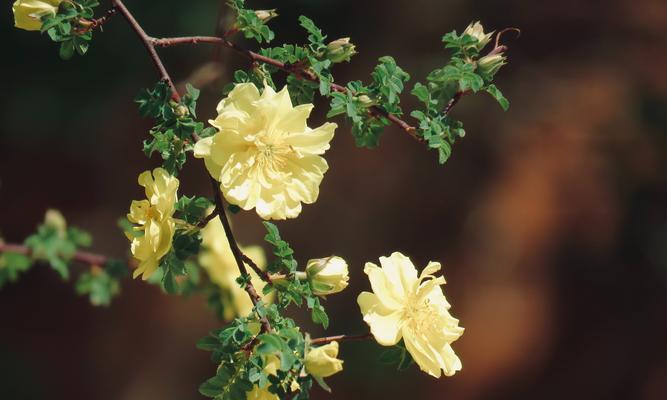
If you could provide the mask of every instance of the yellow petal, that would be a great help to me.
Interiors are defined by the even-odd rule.
[[[385,346],[391,346],[396,344],[401,340],[400,322],[401,312],[386,308],[375,294],[367,292],[361,292],[357,299],[359,305],[365,322],[367,322],[373,335],[378,343]]]

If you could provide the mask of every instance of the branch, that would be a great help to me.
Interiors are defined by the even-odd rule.
[[[273,282],[271,277],[267,272],[260,269],[258,265],[249,257],[245,254],[241,253],[243,261],[250,266],[257,275],[264,281],[268,283],[269,283]]]
[[[318,344],[326,344],[335,341],[343,341],[362,340],[369,339],[373,337],[371,333],[355,335],[340,335],[332,336],[317,338],[311,340],[311,344],[315,345]]]
[[[70,260],[73,261],[92,266],[104,266],[109,260],[109,258],[105,256],[93,253],[81,251],[76,251]],[[9,252],[22,254],[28,256],[32,256],[32,249],[24,245],[7,243],[0,242],[0,253]]]
[[[172,97],[176,102],[180,101],[180,96],[170,76],[155,49],[153,42],[153,38],[150,37],[136,20],[126,7],[121,0],[112,0],[113,5],[128,22],[132,28],[139,37],[149,54],[155,66],[158,70],[162,79],[168,83],[172,91]]]
[[[193,36],[189,37],[162,38],[160,39],[153,38],[152,42],[155,46],[162,47],[168,47],[181,44],[194,44],[203,43],[223,45],[243,55],[252,62],[258,62],[270,65],[295,76],[299,78],[315,82],[319,82],[319,78],[310,71],[304,70],[301,66],[297,65],[286,64],[280,61],[243,48],[224,37],[202,36]],[[416,140],[420,142],[425,142],[417,133],[417,128],[409,124],[405,121],[377,106],[371,106],[371,112],[375,115],[380,115],[386,118],[393,123],[398,126]],[[347,93],[348,89],[338,84],[332,83],[331,90],[336,92]]]
[[[242,276],[249,276],[248,272],[243,261],[244,260],[244,256],[240,249],[231,229],[231,227],[226,214],[224,204],[217,181],[214,178],[210,177],[211,184],[214,192],[215,203],[226,235],[233,255]],[[245,286],[245,290],[248,294],[254,306],[256,306],[261,300],[256,290],[253,285],[251,280],[249,280]],[[259,318],[262,325],[262,329],[265,333],[271,331],[271,326],[267,318],[265,316]]]

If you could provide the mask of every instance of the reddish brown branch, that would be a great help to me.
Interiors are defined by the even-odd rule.
[[[317,338],[311,340],[311,344],[315,345],[326,344],[335,341],[342,341],[363,340],[372,338],[372,333],[365,333],[367,334],[351,335],[340,335],[332,336]]]
[[[224,204],[217,181],[211,177],[210,179],[214,194],[215,204],[233,255],[240,272],[243,277],[249,276],[248,272],[243,261],[245,256],[241,251],[235,238],[225,211]],[[256,306],[261,300],[251,280],[248,280],[245,286],[245,290],[249,296],[254,306]],[[260,318],[260,322],[262,326],[262,331],[267,332],[271,331],[271,324],[265,316]]]
[[[155,66],[158,70],[162,79],[168,83],[172,91],[172,97],[176,102],[180,101],[180,96],[171,78],[157,52],[153,43],[154,39],[149,36],[126,7],[121,0],[112,0],[112,3],[118,11],[128,22],[143,43],[151,58]]]
[[[168,47],[183,44],[196,44],[203,43],[223,45],[243,55],[252,62],[258,62],[272,66],[288,73],[293,74],[300,78],[315,82],[319,82],[317,76],[310,71],[303,69],[302,66],[286,64],[280,61],[257,53],[241,47],[225,38],[206,36],[194,36],[190,37],[179,37],[171,38],[153,39],[153,45],[160,47]],[[377,106],[373,106],[370,111],[375,115],[383,116],[406,132],[417,141],[423,142],[423,138],[418,135],[416,127],[412,126],[405,121]],[[349,90],[343,86],[333,83],[330,90],[338,92],[345,93]]]
[[[78,251],[72,256],[71,261],[77,262],[93,266],[104,266],[109,260],[109,258],[105,256],[88,252]],[[4,243],[0,242],[0,253],[6,252],[19,253],[28,256],[32,256],[32,250],[27,246],[18,244]]]

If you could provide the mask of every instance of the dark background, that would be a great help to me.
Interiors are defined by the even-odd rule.
[[[350,35],[361,53],[334,73],[338,82],[367,78],[378,57],[389,54],[414,77],[408,87],[447,60],[439,37],[478,18],[490,29],[519,26],[523,35],[517,40],[508,34],[510,64],[498,74],[497,83],[513,104],[506,114],[487,96],[465,97],[452,114],[465,122],[468,135],[456,145],[451,161],[438,167],[435,155],[394,127],[388,128],[377,150],[356,149],[348,127],[342,122],[327,156],[331,168],[324,178],[318,203],[306,207],[299,218],[278,224],[302,261],[335,253],[349,260],[352,286],[326,302],[333,319],[329,334],[365,332],[354,297],[368,286],[362,264],[400,249],[421,268],[430,259],[443,262],[448,284],[444,289],[466,333],[454,346],[465,367],[453,377],[436,380],[413,368],[401,374],[375,361],[383,348],[372,342],[343,344],[344,371],[328,380],[334,395],[315,390],[317,399],[643,399],[667,399],[667,199],[665,165],[667,158],[667,3],[662,0],[566,1],[315,1],[249,2],[255,8],[278,7],[281,16],[271,24],[280,43],[306,41],[295,19],[302,13],[314,19],[332,39]],[[152,121],[140,119],[132,100],[140,88],[152,86],[157,78],[152,64],[124,20],[117,17],[96,34],[89,55],[64,62],[58,59],[56,45],[38,34],[14,29],[9,1],[1,9],[3,93],[0,108],[0,229],[6,241],[22,241],[38,224],[47,208],[60,208],[71,223],[94,233],[94,251],[123,257],[129,246],[115,222],[142,193],[135,181],[138,173],[159,163],[145,158],[140,149]],[[216,369],[194,342],[219,325],[199,296],[188,299],[162,296],[157,288],[135,281],[124,283],[122,296],[108,309],[93,308],[48,268],[36,268],[0,293],[0,399],[198,399],[198,385]],[[240,56],[203,45],[167,49],[160,52],[177,82],[189,81],[203,89],[199,115],[210,118],[231,71],[246,62]],[[148,32],[156,37],[214,33],[220,1],[126,1]],[[202,163],[191,160],[181,177],[181,193],[209,194]],[[242,244],[260,243],[264,232],[254,212],[233,217]],[[323,122],[324,101],[311,118],[311,126]],[[415,104],[404,95],[404,110]],[[307,325],[316,337],[323,332]]]

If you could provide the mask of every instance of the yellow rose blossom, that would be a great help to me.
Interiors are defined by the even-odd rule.
[[[245,210],[255,209],[259,216],[265,219],[284,219],[297,217],[301,211],[303,203],[310,204],[316,201],[319,193],[319,186],[328,167],[326,160],[320,156],[328,150],[337,124],[327,123],[315,129],[308,128],[306,121],[312,109],[312,104],[293,106],[286,86],[278,94],[269,86],[265,87],[262,94],[251,82],[237,85],[217,107],[218,117],[208,122],[219,130],[217,134],[197,142],[194,149],[195,157],[203,158],[210,174],[219,181],[221,190],[227,200]]]
[[[447,301],[440,286],[445,283],[445,278],[433,276],[442,266],[436,262],[430,262],[418,278],[417,271],[410,259],[399,252],[395,252],[389,257],[380,257],[381,268],[372,263],[366,263],[364,270],[369,278],[374,293],[362,292],[358,297],[358,302],[365,321],[369,324],[371,332],[379,344],[386,346],[396,345],[400,340],[404,340],[406,348],[420,368],[425,372],[437,378],[441,376],[441,370],[449,377],[462,368],[461,362],[450,345],[463,334],[463,328],[458,326],[458,320],[451,316],[449,312],[450,305]]]
[[[251,391],[246,393],[246,400],[280,400],[278,396],[268,391],[268,389],[262,389],[256,384]]]
[[[59,4],[64,0],[18,0],[13,3],[12,11],[13,10],[15,22],[15,27],[18,28],[30,31],[37,31],[41,29],[42,24],[41,18],[48,15],[52,16],[57,13]]]
[[[252,312],[253,305],[246,292],[237,284],[236,279],[240,274],[223,227],[219,217],[214,217],[201,231],[204,250],[200,253],[199,262],[209,275],[212,282],[228,292],[228,296],[223,296],[224,318],[229,321],[238,316],[246,316]],[[255,262],[262,270],[267,263],[263,249],[258,246],[241,247],[242,252]],[[261,294],[265,284],[248,265],[248,269],[257,292]],[[272,295],[262,297],[267,304],[272,299]]]
[[[315,377],[320,378],[325,378],[343,370],[343,361],[337,358],[339,349],[339,344],[335,341],[325,345],[311,349],[306,355],[304,361],[306,372]]]
[[[131,241],[131,251],[135,259],[139,260],[139,265],[133,274],[134,279],[142,274],[142,279],[146,280],[153,274],[158,267],[160,259],[166,255],[171,248],[175,229],[175,223],[172,217],[177,199],[178,179],[170,175],[163,168],[157,168],[152,172],[146,171],[139,175],[138,183],[145,188],[146,200],[132,201],[130,212],[127,216],[128,220],[137,225],[134,229],[138,234],[131,232],[126,235]]]

